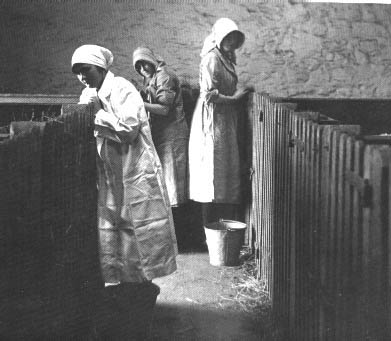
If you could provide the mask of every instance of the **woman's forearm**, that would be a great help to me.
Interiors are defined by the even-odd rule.
[[[236,96],[228,96],[220,94],[218,94],[215,98],[210,101],[217,104],[232,104],[236,102],[238,100],[234,97]]]
[[[206,94],[205,98],[208,103],[211,102],[211,103],[222,104],[233,104],[241,100],[243,97],[249,90],[245,88],[246,89],[240,89],[235,92],[232,96],[224,95],[218,92],[216,89],[211,91]]]
[[[159,104],[153,104],[146,102],[144,102],[145,109],[151,113],[154,114],[163,116],[167,116],[169,111],[169,107]]]

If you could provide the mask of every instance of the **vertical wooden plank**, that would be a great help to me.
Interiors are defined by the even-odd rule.
[[[308,253],[309,257],[309,278],[311,295],[310,298],[310,305],[311,309],[309,314],[310,318],[309,327],[311,332],[309,336],[310,339],[316,339],[318,335],[318,324],[319,320],[318,313],[318,290],[319,286],[317,249],[318,223],[317,214],[319,210],[317,205],[318,203],[318,191],[317,182],[319,175],[317,148],[318,144],[318,124],[310,120],[309,125],[310,130],[309,135],[310,144],[309,149],[309,201],[308,205],[309,209],[308,227],[310,240]]]
[[[296,211],[295,212],[295,232],[296,236],[295,241],[295,282],[296,280],[295,289],[295,313],[296,317],[295,324],[295,338],[304,339],[303,332],[304,328],[303,307],[303,241],[303,194],[304,190],[303,186],[304,162],[304,136],[303,119],[301,115],[297,113],[297,119],[295,135],[295,143],[297,147],[296,181],[295,198]]]
[[[351,240],[352,242],[352,283],[354,290],[355,296],[352,303],[352,308],[353,314],[352,321],[352,340],[357,340],[366,338],[366,321],[365,300],[365,278],[363,272],[363,242],[364,238],[363,231],[363,216],[362,197],[357,187],[352,186],[353,196],[353,209],[352,215],[353,223]],[[353,165],[353,173],[362,178],[363,176],[364,152],[364,143],[362,140],[354,141],[354,150],[353,154],[354,158]]]
[[[273,209],[273,224],[272,228],[273,232],[272,247],[273,275],[275,292],[274,295],[277,304],[278,320],[282,317],[279,315],[283,297],[282,280],[281,282],[282,274],[282,245],[280,244],[281,240],[281,231],[280,218],[281,212],[280,199],[281,171],[280,167],[281,163],[281,138],[280,134],[281,108],[278,104],[274,104],[274,116],[273,114],[274,125],[272,133],[275,136],[274,151],[273,151],[275,162],[274,172],[272,174],[272,184],[274,191],[274,197],[275,203]]]
[[[314,135],[314,213],[314,219],[313,223],[315,227],[314,234],[313,252],[314,258],[314,277],[317,284],[317,290],[315,298],[316,312],[316,328],[314,338],[317,339],[322,340],[322,330],[320,314],[322,301],[321,300],[321,257],[320,252],[321,222],[321,218],[320,214],[322,205],[321,196],[321,183],[323,167],[322,162],[322,139],[323,127],[318,124],[314,125],[315,130]]]
[[[347,174],[351,174],[354,169],[354,138],[348,135],[344,135],[346,146],[346,155],[345,166],[342,171],[342,175],[344,178],[343,193],[344,191],[344,204],[345,208],[342,220],[344,247],[344,252],[342,256],[344,261],[344,274],[342,280],[342,286],[344,290],[345,301],[344,302],[343,332],[342,337],[345,339],[352,339],[352,327],[353,305],[352,299],[354,295],[352,264],[352,246],[353,224],[353,218],[354,210],[353,205],[354,187],[347,180]]]
[[[285,179],[284,194],[283,196],[284,200],[283,204],[284,210],[284,218],[282,222],[285,230],[284,236],[285,240],[284,246],[285,250],[285,262],[286,266],[285,273],[286,280],[285,284],[286,296],[286,303],[284,308],[286,319],[286,326],[289,326],[290,319],[289,312],[291,303],[290,300],[291,271],[290,266],[291,250],[290,246],[291,240],[291,232],[292,228],[291,221],[291,207],[290,202],[292,187],[292,178],[291,173],[292,169],[292,165],[290,141],[290,134],[292,127],[292,111],[287,109],[284,114],[285,140],[284,139],[285,156],[286,164],[284,170],[285,171],[284,175]]]
[[[268,293],[271,294],[267,289],[267,280],[264,274],[264,269],[262,265],[262,251],[263,229],[263,224],[262,217],[264,210],[262,197],[263,185],[263,165],[264,143],[264,127],[263,120],[256,126],[258,129],[258,160],[257,169],[258,179],[257,186],[258,194],[257,203],[258,209],[257,220],[258,218],[257,233],[258,258],[261,280],[265,282],[265,287]],[[263,108],[263,99],[260,97],[258,97],[258,112],[262,113],[261,112]]]
[[[282,240],[282,228],[280,223],[281,219],[281,176],[282,153],[281,150],[281,106],[273,102],[273,112],[274,110],[273,121],[274,121],[272,134],[274,137],[274,151],[273,151],[275,162],[274,170],[272,174],[272,184],[274,200],[274,205],[272,215],[273,216],[272,225],[273,236],[272,243],[273,281],[274,279],[275,296],[278,296],[278,311],[280,314],[281,308],[280,310],[283,300],[283,287],[281,279],[283,275],[283,266],[282,259],[283,249],[281,244]],[[279,314],[277,318],[281,319],[281,315]]]
[[[299,121],[299,143],[301,143],[299,157],[299,183],[300,185],[298,193],[299,194],[298,199],[299,212],[298,219],[298,237],[297,241],[298,247],[298,260],[297,264],[298,270],[298,295],[297,299],[299,303],[299,310],[300,318],[298,321],[299,329],[299,336],[302,340],[306,340],[306,327],[307,321],[305,318],[307,300],[306,285],[307,287],[306,278],[307,280],[306,271],[306,260],[305,249],[307,242],[305,221],[307,213],[303,208],[306,207],[306,189],[307,181],[306,183],[307,170],[305,166],[306,160],[306,133],[305,118],[301,115]]]
[[[284,315],[284,327],[289,325],[289,310],[288,308],[290,304],[289,298],[290,288],[290,233],[290,206],[289,199],[291,190],[290,175],[291,171],[289,143],[289,132],[291,128],[290,123],[291,111],[285,107],[282,111],[281,121],[282,129],[282,138],[281,147],[283,152],[282,154],[283,162],[281,166],[282,175],[281,194],[281,226],[283,230],[281,238],[283,238],[281,242],[283,251],[282,260],[284,268],[283,271],[283,278],[282,278],[284,294],[284,299],[282,303],[281,309]]]
[[[319,234],[320,242],[320,277],[321,295],[320,318],[319,332],[321,336],[321,340],[327,340],[332,339],[331,330],[330,311],[332,308],[330,287],[329,285],[330,279],[329,274],[330,264],[329,236],[330,216],[330,204],[331,206],[330,195],[331,169],[332,154],[331,137],[333,126],[323,126],[322,147],[322,158],[321,199],[322,204],[320,213],[321,221]]]
[[[339,270],[338,256],[337,251],[340,246],[339,245],[337,230],[338,206],[338,188],[339,180],[338,176],[339,154],[339,141],[340,131],[334,128],[331,134],[331,160],[330,183],[330,223],[328,231],[329,237],[328,251],[329,263],[328,275],[329,279],[328,286],[331,294],[333,305],[332,309],[330,312],[330,326],[333,337],[336,337],[336,325],[337,321],[336,319],[338,307],[339,295],[337,287],[337,274]]]
[[[303,208],[307,207],[308,201],[308,149],[309,145],[308,136],[308,122],[306,116],[300,116],[301,126],[300,143],[302,143],[300,164],[301,174],[300,183],[301,185],[300,198],[299,202],[300,206],[300,221],[299,225],[300,235],[299,239],[300,241],[299,247],[300,253],[299,258],[300,256],[300,281],[299,285],[300,289],[300,295],[298,298],[300,301],[301,328],[300,335],[302,340],[308,340],[309,334],[309,326],[307,312],[309,308],[308,304],[309,302],[309,292],[308,277],[307,273],[308,267],[307,249],[308,245],[308,210]]]
[[[261,98],[258,93],[255,97],[255,103],[257,115],[253,127],[253,138],[254,142],[253,151],[253,167],[254,171],[253,178],[254,176],[253,187],[254,196],[253,205],[253,212],[255,228],[256,228],[255,245],[257,252],[256,256],[259,276],[262,281],[266,281],[263,272],[263,268],[261,267],[262,261],[261,259],[262,255],[261,251],[262,229],[262,224],[261,219],[263,212],[263,204],[261,198],[261,191],[263,184],[262,178],[263,176],[263,155],[264,151],[263,144],[264,135],[263,130],[263,121],[261,121],[263,115],[262,108]]]
[[[298,117],[294,112],[290,116],[290,148],[291,180],[291,189],[289,199],[290,221],[290,248],[289,252],[290,256],[289,265],[290,270],[289,307],[289,325],[290,337],[293,338],[296,336],[296,310],[297,312],[296,303],[296,273],[296,228],[297,226],[296,221],[297,203],[296,199],[298,183],[297,180],[298,158],[298,147],[295,141],[297,134],[297,121]]]
[[[272,185],[271,181],[273,164],[274,161],[272,152],[273,150],[273,138],[271,134],[272,128],[272,123],[273,110],[271,102],[268,100],[265,104],[266,109],[264,117],[265,135],[264,145],[265,147],[265,153],[263,161],[264,165],[264,173],[265,185],[263,193],[264,211],[263,219],[264,221],[265,236],[263,246],[263,262],[265,270],[265,276],[268,280],[268,286],[271,296],[272,302],[274,298],[272,289],[273,287],[272,268],[273,264],[272,263],[271,245],[272,239],[272,215],[271,213],[273,209],[272,194]]]
[[[367,276],[366,274],[368,313],[368,338],[378,340],[384,340],[390,337],[387,322],[387,293],[386,295],[387,251],[388,215],[387,213],[389,180],[388,178],[390,155],[387,151],[388,147],[376,146],[366,146],[364,157],[364,179],[368,179],[371,186],[372,202],[368,204],[367,214],[364,221],[364,234],[366,238],[364,253]]]
[[[362,272],[363,294],[363,300],[362,304],[363,314],[363,320],[364,324],[363,333],[365,336],[365,338],[368,338],[369,320],[369,305],[370,303],[368,299],[369,295],[370,285],[371,280],[369,276],[370,256],[370,239],[371,217],[371,208],[367,206],[364,206],[364,202],[362,199],[363,211],[363,219],[362,242]],[[368,178],[369,174],[369,167],[372,157],[372,146],[366,145],[364,149],[363,162],[363,178]]]
[[[389,185],[388,190],[388,205],[387,209],[388,215],[388,226],[386,231],[387,237],[387,250],[388,252],[386,260],[387,265],[386,276],[386,297],[387,311],[386,316],[387,318],[386,323],[389,329],[391,325],[391,229],[390,225],[391,219],[391,185]],[[388,181],[391,182],[391,162],[390,160],[388,167],[389,172],[388,175]],[[387,153],[391,153],[389,149]],[[391,334],[391,331],[389,330],[387,331]]]
[[[244,128],[249,137],[247,141],[247,153],[249,169],[249,198],[248,209],[246,213],[247,235],[247,243],[249,247],[249,251],[256,256],[255,242],[255,227],[253,210],[254,206],[254,168],[255,170],[254,161],[254,151],[255,145],[254,128],[255,122],[258,117],[258,113],[256,111],[256,93],[250,93],[249,96],[247,116],[247,121],[248,125]]]
[[[321,271],[320,275],[321,290],[320,325],[320,333],[325,340],[335,338],[336,318],[336,312],[339,295],[337,289],[338,275],[340,264],[337,251],[342,247],[339,244],[342,238],[338,238],[337,230],[339,215],[340,217],[338,192],[339,184],[342,181],[340,177],[341,171],[340,163],[344,156],[338,157],[341,153],[338,142],[340,134],[345,131],[350,132],[358,132],[359,126],[337,125],[339,126],[324,126],[322,157],[322,172],[321,195],[322,199],[321,218],[320,245]]]
[[[336,293],[335,297],[336,303],[335,309],[336,323],[336,329],[335,334],[337,339],[341,339],[343,336],[343,332],[342,328],[344,316],[343,309],[345,294],[342,282],[343,277],[346,275],[344,265],[344,240],[343,235],[344,223],[343,221],[345,209],[344,203],[345,194],[344,190],[345,184],[345,178],[344,174],[346,158],[346,141],[344,134],[339,134],[336,139],[336,147],[338,150],[338,155],[336,155],[338,162],[336,169],[336,178],[337,182],[335,195],[336,195],[335,239],[336,243],[335,254],[336,257],[335,262],[336,267],[335,272],[335,287]]]
[[[314,240],[314,231],[316,228],[314,221],[315,208],[314,205],[315,201],[314,184],[314,138],[314,126],[311,116],[307,120],[307,150],[306,155],[307,171],[306,180],[307,178],[306,203],[306,207],[308,207],[306,220],[307,246],[306,254],[307,266],[306,270],[307,280],[307,319],[307,339],[312,340],[315,338],[317,326],[316,308],[315,304],[316,300],[316,292],[317,282],[315,278],[314,263],[316,259],[313,252]]]

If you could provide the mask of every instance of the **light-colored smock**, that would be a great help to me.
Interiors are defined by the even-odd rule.
[[[151,113],[151,125],[152,137],[163,168],[164,176],[171,206],[177,206],[184,203],[188,200],[188,150],[189,132],[183,108],[183,104],[182,93],[179,80],[176,75],[172,72],[164,65],[159,65],[153,77],[148,83],[146,91],[149,96],[150,102],[160,104],[169,107],[168,114],[164,116]]]
[[[98,153],[97,157],[98,179],[98,222],[100,242],[100,258],[103,278],[106,283],[131,282],[139,282],[170,274],[176,270],[176,260],[177,248],[173,222],[160,162],[153,144],[149,125],[142,98],[134,86],[124,78],[116,77],[109,71],[98,93],[103,108],[98,111],[95,118],[95,131]]]
[[[238,81],[234,66],[229,60],[224,57],[218,49],[214,48],[203,57],[200,67],[200,95],[196,105],[192,120],[189,143],[189,187],[190,199],[200,202],[231,203],[240,203],[240,164],[237,134],[238,116],[238,107],[233,104],[221,104],[211,103],[206,100],[208,93],[216,89],[223,95],[231,96],[235,93]]]

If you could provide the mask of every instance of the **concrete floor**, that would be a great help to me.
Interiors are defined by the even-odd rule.
[[[265,340],[269,341],[276,340],[271,325],[268,310],[247,312],[235,297],[237,293],[237,287],[232,285],[245,276],[245,266],[227,267],[216,267],[209,264],[209,255],[207,251],[187,252],[182,251],[177,258],[178,271],[170,275],[153,281],[160,289],[148,334],[147,340],[237,340],[254,341]],[[94,317],[94,324],[97,328],[85,330],[89,335],[83,334],[79,328],[79,319],[71,313],[79,314],[76,296],[72,301],[69,296],[63,303],[69,305],[62,307],[59,312],[58,306],[54,304],[53,309],[57,314],[40,315],[51,307],[45,308],[38,304],[41,300],[32,301],[24,298],[17,302],[11,302],[9,307],[17,308],[18,302],[22,305],[18,311],[23,314],[13,320],[10,334],[0,334],[7,335],[3,340],[76,340],[101,341],[112,340],[112,337],[102,336],[107,327],[118,323],[116,315],[117,309],[111,310],[111,305],[102,301],[102,305],[97,304],[94,310],[90,312]],[[124,325],[129,321],[131,327],[139,315],[129,317],[125,314],[126,320]],[[120,341],[128,339],[134,340],[134,333],[130,332],[124,337],[116,338]],[[120,295],[120,304],[128,306],[127,295]],[[65,320],[64,330],[60,328]],[[133,303],[135,298],[129,298]],[[57,335],[55,338],[47,335]],[[96,296],[97,303],[101,302]],[[39,321],[43,325],[36,325]],[[37,314],[32,313],[37,310]]]
[[[239,266],[235,267],[217,267],[210,265],[208,251],[182,253],[177,257],[178,270],[172,275],[154,280],[161,290],[157,300],[150,332],[149,340],[244,340],[248,341],[271,340],[271,334],[269,320],[263,316],[256,316],[245,311],[233,298],[236,293],[232,285],[235,279],[243,275],[243,268]]]

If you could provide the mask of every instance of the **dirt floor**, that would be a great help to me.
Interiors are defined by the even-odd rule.
[[[256,297],[247,289],[248,271],[251,261],[245,261],[241,266],[231,267],[217,267],[209,264],[209,255],[207,251],[200,252],[181,252],[177,259],[179,269],[172,275],[154,280],[161,290],[156,306],[149,336],[149,340],[244,340],[248,341],[255,340],[276,340],[272,330],[269,305],[266,296],[257,290]]]

